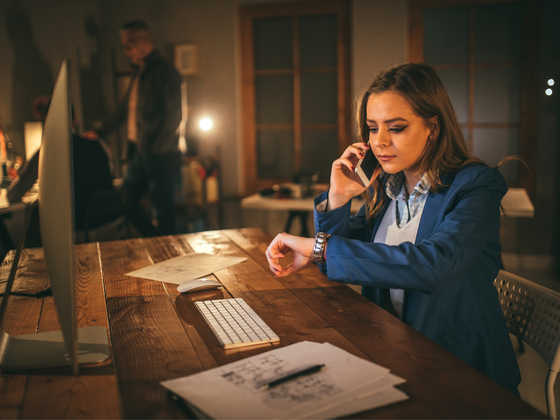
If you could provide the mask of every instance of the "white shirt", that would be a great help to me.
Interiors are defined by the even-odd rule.
[[[401,172],[390,176],[386,184],[386,193],[392,200],[377,231],[374,239],[374,243],[383,243],[389,245],[399,245],[405,242],[415,243],[416,238],[419,225],[429,190],[429,185],[426,174],[424,174],[410,195],[407,194],[405,183],[406,179],[403,172]],[[404,290],[400,289],[390,289],[391,301],[396,312],[401,319],[404,297]]]
[[[374,238],[374,243],[383,243],[387,245],[399,245],[405,242],[409,242],[414,243],[416,239],[417,233],[423,210],[419,212],[407,223],[400,228],[397,222],[397,209],[396,200],[392,200],[383,218]],[[400,319],[402,316],[402,311],[404,296],[404,290],[400,289],[390,289],[391,302]]]

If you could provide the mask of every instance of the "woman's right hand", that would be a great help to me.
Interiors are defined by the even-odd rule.
[[[328,199],[328,211],[338,208],[346,204],[352,198],[359,195],[365,191],[368,186],[364,186],[357,174],[355,172],[355,166],[369,148],[367,144],[362,142],[358,142],[351,145],[346,149],[340,158],[334,161],[332,165],[329,194]],[[373,180],[378,176],[381,170],[380,165],[374,172]]]

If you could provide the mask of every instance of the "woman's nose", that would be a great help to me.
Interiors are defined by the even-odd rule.
[[[371,134],[370,143],[372,143],[376,146],[381,147],[387,147],[390,143],[390,134],[382,130],[378,130],[377,134],[376,132]]]

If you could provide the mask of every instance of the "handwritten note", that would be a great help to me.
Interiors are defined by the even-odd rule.
[[[185,377],[161,382],[163,386],[178,395],[207,416],[215,418],[322,418],[333,416],[343,416],[403,400],[409,397],[394,386],[405,381],[403,379],[391,374],[388,369],[357,357],[328,343],[301,342],[254,356],[200,373]],[[264,391],[257,388],[263,380],[280,375],[293,369],[311,363],[324,363],[325,367],[319,371],[308,375],[301,376]]]
[[[173,258],[126,274],[128,276],[139,277],[157,281],[161,281],[178,284],[197,279],[211,274],[236,264],[246,261],[248,258],[217,255],[202,253],[191,253],[186,255]]]

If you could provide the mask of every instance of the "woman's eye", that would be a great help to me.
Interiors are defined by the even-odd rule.
[[[403,131],[406,127],[406,126],[402,127],[398,127],[390,128],[390,131],[394,133],[399,133]]]
[[[378,128],[376,127],[370,127],[370,132],[372,133],[376,133],[378,132]]]

